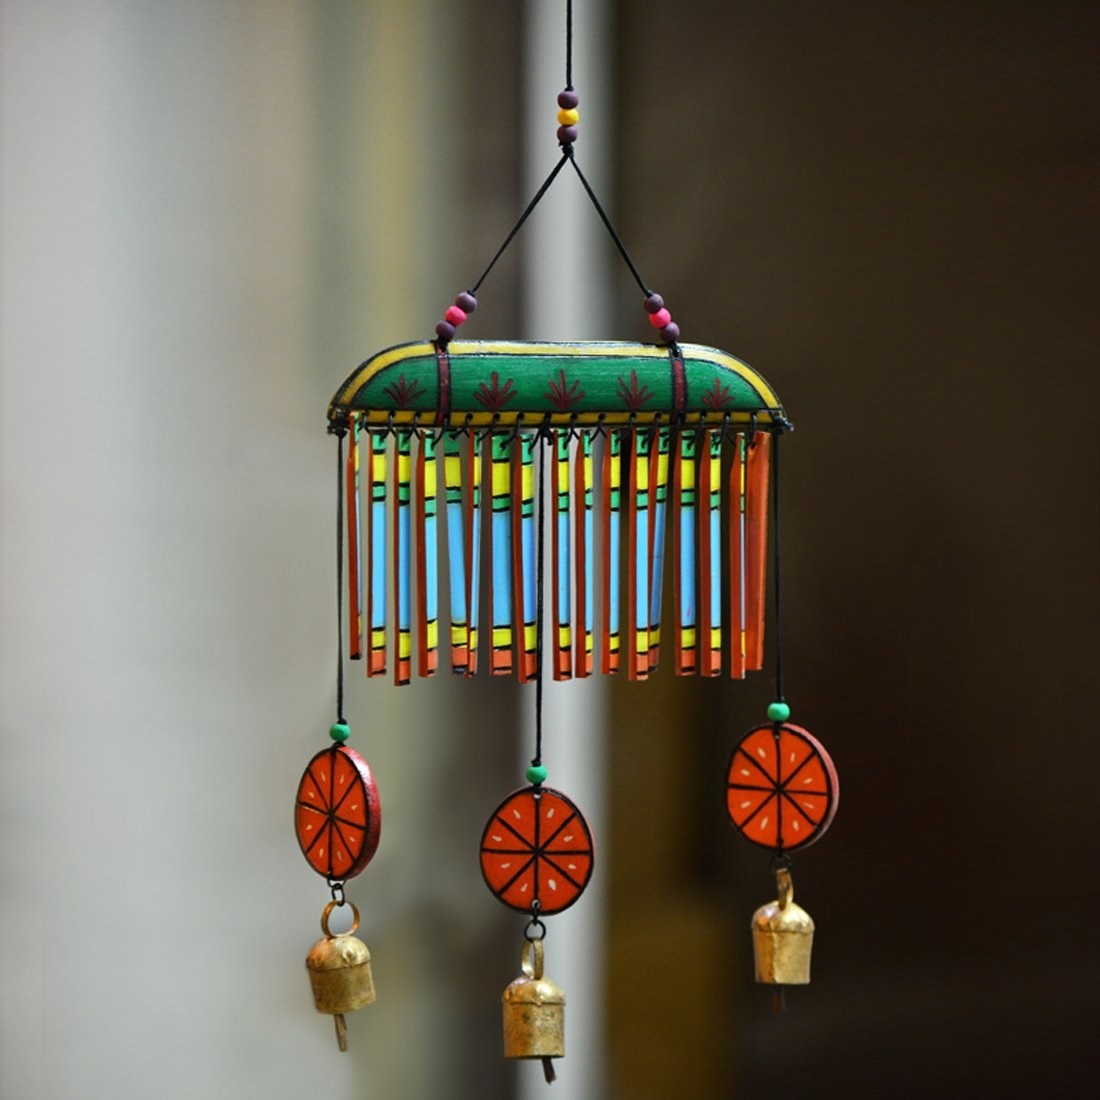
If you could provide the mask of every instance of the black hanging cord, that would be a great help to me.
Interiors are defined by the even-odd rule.
[[[569,154],[564,154],[530,202],[486,268],[477,280],[470,288],[470,293],[474,295],[542,198],[569,158]]]
[[[642,293],[648,297],[651,292],[644,281],[639,271],[627,251],[624,243],[616,231],[598,199],[594,191],[574,158],[569,156],[571,163],[604,225],[608,231],[617,249],[630,270]]]
[[[536,648],[535,695],[535,751],[532,766],[541,766],[542,750],[543,678],[543,607],[544,603],[543,590],[545,547],[545,514],[546,508],[545,451],[550,439],[549,434],[540,429],[537,437],[539,448],[538,482],[536,499],[539,504],[536,537]]]
[[[336,583],[337,597],[337,629],[338,643],[337,666],[337,721],[344,724],[344,685],[343,681],[344,669],[343,640],[343,541],[344,519],[344,453],[343,444],[344,434],[341,430],[338,434],[337,493]]]
[[[573,21],[573,5],[572,0],[567,0],[566,37],[566,89],[573,90],[572,67]]]
[[[782,430],[778,429],[772,433],[772,510],[773,514],[772,525],[774,588],[775,681],[777,702],[785,702],[783,687],[783,659],[781,597],[780,497],[780,473],[779,456]]]

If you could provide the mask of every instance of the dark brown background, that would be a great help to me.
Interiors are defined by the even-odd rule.
[[[1100,766],[1096,735],[1097,465],[1094,298],[1085,283],[1095,269],[1096,112],[1087,69],[1097,9],[1077,3],[758,3],[669,5],[643,0],[618,7],[618,224],[650,281],[664,293],[687,337],[735,350],[774,382],[797,428],[783,448],[786,681],[795,716],[828,744],[842,775],[842,807],[827,838],[795,859],[797,895],[819,924],[812,986],[793,992],[780,1019],[752,983],[747,916],[772,894],[765,854],[749,850],[721,820],[719,784],[731,743],[761,717],[770,693],[767,675],[746,686],[663,683],[661,717],[631,684],[616,689],[613,928],[611,1039],[620,1096],[1034,1096],[1079,1083],[1098,1065],[1093,1036],[1100,1009],[1094,807]]]

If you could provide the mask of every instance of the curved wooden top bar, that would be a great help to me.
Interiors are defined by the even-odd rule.
[[[675,348],[623,342],[591,342],[453,341],[441,350],[433,342],[404,343],[377,353],[358,367],[337,391],[327,413],[332,424],[344,424],[351,413],[358,413],[365,424],[476,425],[514,425],[519,422],[587,425],[635,423],[646,424],[680,417],[694,422],[786,424],[782,406],[767,382],[749,366],[719,349],[684,343]]]

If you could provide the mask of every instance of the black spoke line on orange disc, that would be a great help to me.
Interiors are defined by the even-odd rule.
[[[511,879],[495,892],[498,898],[502,897],[538,858],[532,855],[520,868]],[[535,890],[537,893],[537,865],[535,871]]]
[[[526,838],[501,817],[498,812],[495,819],[506,830],[510,832],[525,846],[525,850],[532,851],[532,845]]]
[[[799,806],[793,797],[784,791],[780,793],[795,809],[803,817],[816,829],[820,828],[821,823],[826,815],[822,814],[820,819],[816,820],[804,807]]]
[[[782,771],[783,763],[780,743],[781,731],[781,726],[777,724],[773,731],[773,735],[776,757],[776,774],[777,794],[782,791]],[[784,806],[782,797],[777,797],[776,838],[776,852],[783,852],[783,810]]]
[[[338,750],[335,746],[330,751],[329,785],[328,808],[332,810],[335,796],[335,766]]]
[[[521,849],[511,848],[490,848],[483,845],[481,849],[482,854],[487,856],[506,855],[521,855],[532,856],[530,847],[526,847]]]
[[[533,887],[532,912],[537,913],[534,902],[538,901],[541,908],[541,900],[538,896],[539,892],[538,865],[541,847],[540,839],[541,835],[541,796],[538,792],[533,794],[535,823],[534,842],[533,848],[534,852]]]
[[[578,891],[583,890],[584,885],[580,882],[566,869],[558,864],[554,858],[544,853],[543,857],[554,869],[571,883]]]
[[[318,781],[317,775],[313,771],[313,766],[316,761],[312,761],[307,769],[307,773],[314,784],[318,795],[324,807],[324,811],[327,812],[331,806],[331,797],[326,801],[322,783]]]
[[[728,788],[732,790],[767,791],[775,792],[776,788],[773,786],[761,786],[732,782],[728,782]]]
[[[357,787],[362,788],[364,796],[364,802],[369,804],[369,799],[366,798],[366,788],[363,780],[357,769],[354,769],[354,777],[346,790],[337,803],[332,808],[333,813],[339,810],[342,805],[347,798]]]
[[[353,848],[348,842],[337,822],[336,816],[330,815],[331,828],[334,834],[339,837],[340,841],[353,864],[356,860],[353,856]]]
[[[327,816],[327,811],[324,810],[315,805],[298,798],[296,805],[300,808],[307,809],[323,817]]]
[[[346,826],[364,832],[368,830],[370,818],[370,814],[366,814],[368,825],[362,825],[352,820],[341,817],[334,812],[330,815],[334,821],[337,821]]]
[[[735,754],[738,753],[759,772],[770,786],[769,789],[774,789],[775,783],[775,779],[766,772],[739,744]]]
[[[310,842],[310,843],[302,849],[308,860],[309,855],[321,835],[328,826],[327,817],[320,828],[319,828]]]
[[[821,756],[811,748],[811,750],[805,759],[792,771],[790,776],[779,785],[782,787],[786,787],[810,761],[816,759],[821,762]]]
[[[773,792],[768,798],[763,800],[760,805],[747,816],[741,823],[737,825],[737,828],[743,831],[748,824],[772,801],[772,799],[777,797],[778,792]]]
[[[568,826],[571,821],[577,817],[577,813],[574,809],[570,814],[547,840],[540,847],[544,850],[548,848],[562,831]]]

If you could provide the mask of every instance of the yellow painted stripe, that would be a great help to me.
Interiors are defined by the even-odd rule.
[[[693,627],[680,630],[681,645],[686,648],[693,648],[697,645],[696,631]]]
[[[433,619],[428,621],[426,625],[426,642],[427,648],[432,649],[438,648],[439,639],[438,620]]]
[[[567,625],[560,625],[558,633],[559,648],[571,648],[572,644],[572,633],[571,626]]]
[[[452,645],[462,645],[466,644],[468,635],[466,625],[464,624],[452,624],[450,634]]]
[[[511,645],[513,640],[513,632],[511,627],[492,628],[492,644],[493,648],[503,648]]]
[[[412,649],[410,632],[406,631],[398,631],[398,655],[400,659],[405,659],[410,658]]]
[[[537,625],[532,624],[524,626],[523,631],[524,644],[526,652],[533,652],[537,647],[537,638],[538,634]]]

